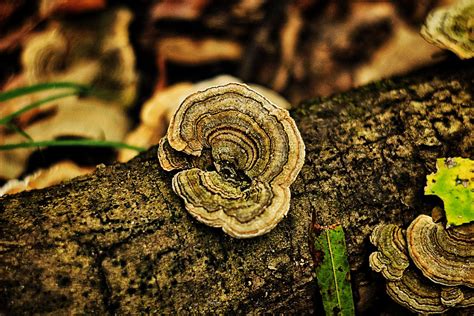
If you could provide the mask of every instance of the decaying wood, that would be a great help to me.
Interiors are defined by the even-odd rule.
[[[296,108],[292,113],[306,143],[307,151],[305,166],[292,187],[292,200],[289,215],[269,234],[249,240],[232,239],[222,232],[199,223],[186,212],[181,201],[171,190],[171,173],[164,172],[158,164],[155,148],[128,163],[98,168],[97,172],[54,187],[3,197],[0,201],[0,298],[1,313],[104,313],[135,314],[139,312],[160,313],[192,312],[206,313],[316,312],[317,299],[308,244],[308,229],[313,212],[315,221],[321,224],[342,223],[346,232],[355,294],[359,312],[376,309],[377,296],[383,296],[382,291],[372,292],[380,282],[368,269],[369,235],[375,223],[386,222],[405,225],[419,213],[429,213],[436,200],[422,196],[425,176],[434,170],[436,157],[454,156],[473,157],[473,62],[457,65],[447,65],[405,78],[381,82],[326,99],[309,101]]]

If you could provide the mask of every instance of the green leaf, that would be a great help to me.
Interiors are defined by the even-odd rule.
[[[436,163],[437,169],[436,173],[431,174],[427,176],[427,183],[425,190],[425,195],[436,195],[443,200],[447,221],[447,226],[453,225],[456,226],[474,221],[474,161],[469,159],[457,157],[455,158],[439,158]]]
[[[315,267],[317,279],[323,302],[323,304],[326,315],[354,315],[354,306],[350,278],[349,266],[346,249],[344,232],[341,225],[322,226],[318,225],[313,225],[312,235],[313,247],[312,251]]]
[[[54,82],[50,83],[43,83],[30,86],[24,87],[19,88],[0,93],[0,102],[1,102],[28,94],[37,92],[45,90],[56,89],[72,89],[76,90],[81,93],[89,92],[90,87],[83,85],[78,84],[69,82]]]
[[[140,152],[147,150],[141,147],[134,146],[119,142],[99,140],[76,139],[74,140],[59,140],[43,141],[29,142],[9,144],[0,145],[0,151],[5,150],[10,150],[24,148],[53,146],[58,147],[63,146],[76,146],[97,147],[101,147],[122,148],[134,150]]]

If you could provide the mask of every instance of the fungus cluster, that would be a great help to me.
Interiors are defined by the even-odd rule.
[[[387,281],[386,286],[387,293],[393,300],[414,312],[421,313],[443,313],[452,307],[461,308],[474,306],[474,233],[474,223],[446,229],[443,223],[434,221],[430,216],[420,214],[409,226],[406,232],[396,225],[390,224],[381,224],[376,227],[370,237],[371,242],[377,247],[377,251],[371,254],[369,258],[369,264],[374,271],[381,272]]]
[[[461,58],[467,59],[474,57],[474,1],[470,0],[461,0],[450,6],[444,7],[436,10],[430,14],[421,30],[421,35],[429,42],[443,48],[449,49],[455,53]]]
[[[172,183],[173,189],[184,201],[186,209],[199,221],[213,227],[221,227],[228,234],[237,238],[248,238],[265,234],[278,224],[288,211],[290,202],[290,184],[294,181],[304,162],[305,147],[297,127],[287,111],[274,105],[264,97],[242,84],[231,83],[227,85],[215,87],[193,94],[183,101],[171,120],[166,137],[161,140],[158,156],[161,165],[166,171],[179,170],[174,176]]]

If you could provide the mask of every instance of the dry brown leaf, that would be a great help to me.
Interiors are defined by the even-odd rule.
[[[6,22],[23,4],[24,1],[20,0],[5,0],[0,2],[0,26]]]
[[[159,40],[156,44],[156,61],[160,74],[156,87],[157,91],[163,89],[166,85],[167,76],[166,63],[169,61],[182,64],[195,65],[223,61],[236,60],[240,59],[242,52],[242,46],[237,42],[229,40],[220,40],[211,38],[203,39],[196,39],[181,37],[168,37]]]
[[[166,132],[166,129],[163,129],[168,125],[163,123],[159,124],[156,128],[146,125],[142,123],[142,124],[128,134],[125,138],[125,143],[146,148],[154,144],[157,144]],[[118,156],[118,161],[125,162],[131,159],[137,155],[137,152],[132,150],[126,149],[120,149]]]
[[[257,92],[262,95],[274,104],[282,108],[289,110],[291,107],[291,105],[288,100],[287,100],[282,96],[275,91],[273,90],[260,85],[254,84],[249,84],[249,88],[250,87]]]
[[[436,61],[433,57],[439,50],[430,48],[418,34],[418,29],[410,26],[403,21],[395,4],[388,2],[350,2],[345,15],[328,10],[314,22],[311,28],[305,29],[307,38],[312,39],[302,42],[297,50],[291,74],[292,78],[292,85],[289,90],[290,98],[294,103],[318,95],[324,96],[340,91],[344,91],[366,82],[404,73],[411,70],[431,64]]]
[[[187,82],[183,82],[171,86],[154,94],[143,106],[140,115],[141,121],[149,126],[156,126],[157,122],[163,120],[166,127],[170,118],[174,113],[176,106],[175,104],[179,104],[184,94],[185,96],[194,84]],[[163,135],[164,133],[166,128],[163,128]]]
[[[277,91],[282,91],[286,87],[290,70],[294,61],[300,33],[303,26],[303,21],[300,9],[295,5],[290,5],[287,11],[287,20],[280,33],[281,61],[273,83],[273,88]]]
[[[108,100],[96,99],[92,97],[80,98],[73,96],[63,98],[22,114],[14,122],[36,141],[53,140],[62,137],[75,137],[102,140],[121,141],[129,127],[127,115],[123,108],[131,104],[135,97],[137,81],[137,75],[134,69],[135,59],[128,37],[128,26],[132,17],[130,11],[123,9],[114,9],[86,20],[81,18],[70,21],[52,21],[45,30],[32,36],[26,44],[22,55],[23,73],[3,88],[8,89],[38,83],[54,81],[67,81],[91,85],[111,96]],[[16,178],[21,174],[29,156],[35,150],[30,148],[0,152],[0,178]],[[2,117],[43,98],[52,96],[64,92],[57,90],[48,90],[16,98],[2,104],[0,111]],[[0,144],[17,143],[27,141],[22,135],[0,128]]]
[[[411,28],[400,19],[393,19],[393,33],[389,41],[382,47],[373,54],[371,60],[361,67],[357,68],[354,74],[354,86],[360,86],[372,81],[378,80],[392,76],[401,74],[417,68],[431,64],[437,60],[433,57],[441,52],[441,50],[422,40],[419,34],[418,30]]]
[[[202,12],[209,5],[209,0],[164,0],[157,3],[152,7],[151,11],[151,15],[152,19],[156,20],[165,19],[175,19],[192,20],[196,19],[201,16]]]
[[[201,39],[196,39],[181,37],[167,37],[159,40],[156,46],[158,56],[167,61],[186,64],[198,64],[226,60],[238,60],[242,53],[242,46],[237,42],[229,40],[220,40],[211,38]]]
[[[128,119],[125,112],[118,106],[92,99],[81,99],[73,96],[58,100],[47,106],[48,111],[52,111],[51,115],[34,122],[27,126],[23,126],[24,131],[28,134],[36,141],[54,140],[60,137],[78,137],[90,139],[98,139],[116,141],[121,141],[129,127]],[[0,177],[9,179],[18,177],[22,172],[29,156],[35,149],[29,148],[27,149],[19,149],[0,152]],[[12,134],[0,133],[0,144],[17,143],[26,141],[24,137],[16,133]]]
[[[131,12],[125,9],[114,9],[88,18],[83,17],[70,20],[52,21],[45,30],[32,36],[28,41],[22,54],[22,62],[29,84],[40,83],[52,81],[71,81],[91,85],[106,92],[108,96],[116,101],[114,104],[131,105],[135,98],[137,83],[137,75],[135,69],[135,59],[132,47],[129,42],[128,26],[132,18]]]
[[[244,18],[252,15],[256,12],[261,9],[265,2],[264,0],[240,0],[232,9],[232,13],[236,16]]]
[[[10,31],[6,34],[0,38],[0,51],[6,51],[13,50],[19,46],[20,46],[23,41],[32,30],[37,26],[40,21],[36,17],[32,17],[17,28]]]
[[[106,0],[42,0],[39,7],[40,16],[44,17],[48,17],[53,14],[62,13],[80,13],[82,12],[96,10],[105,8],[106,4]]]
[[[81,175],[83,175],[91,172],[96,168],[92,167],[81,167],[69,161],[64,161],[55,164],[46,169],[41,169],[31,175],[27,176],[23,180],[14,179],[7,182],[0,189],[0,196],[7,194],[13,194],[34,189],[40,189],[60,183]]]

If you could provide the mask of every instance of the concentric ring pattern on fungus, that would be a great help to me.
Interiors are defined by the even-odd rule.
[[[173,178],[173,189],[184,201],[186,209],[199,221],[213,227],[221,227],[228,234],[237,238],[248,238],[265,234],[277,225],[288,212],[290,203],[290,192],[289,187],[300,171],[304,162],[305,150],[304,144],[295,123],[286,110],[276,106],[262,96],[245,85],[233,83],[223,86],[214,87],[191,95],[180,106],[170,123],[166,137],[161,140],[158,156],[161,166],[166,170],[180,170]]]

